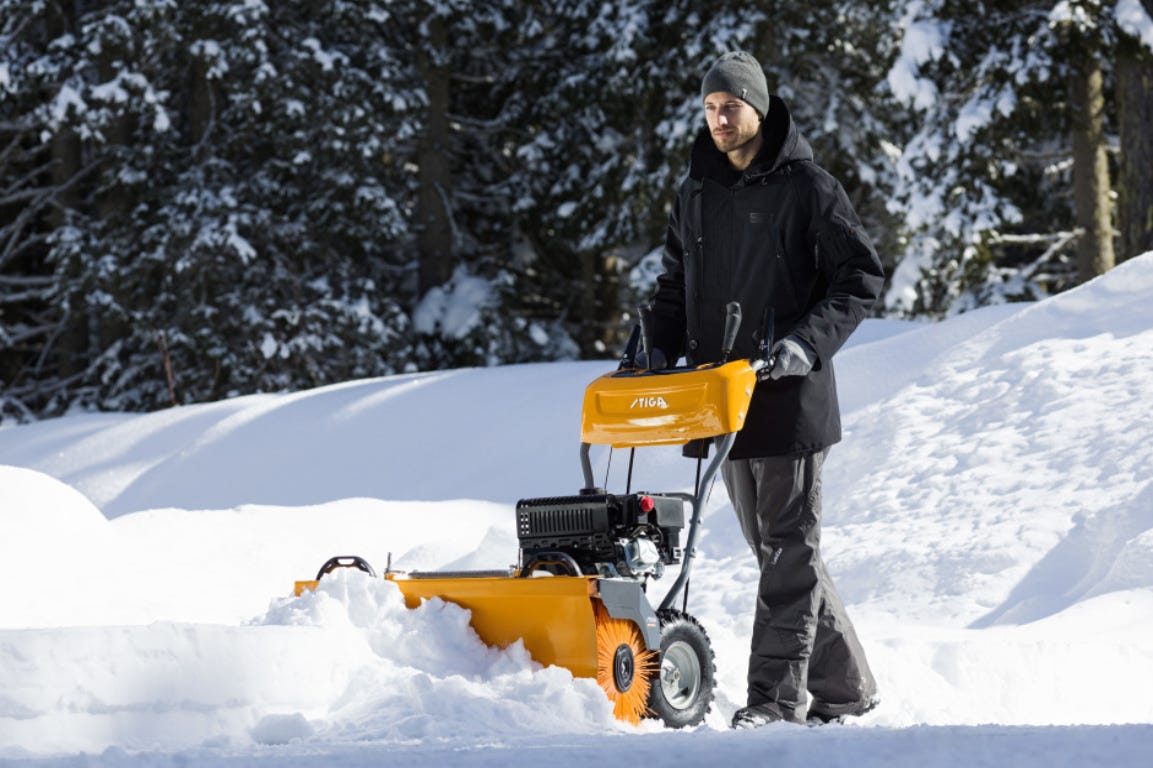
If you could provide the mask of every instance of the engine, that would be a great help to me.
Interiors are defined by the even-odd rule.
[[[531,499],[521,500],[517,505],[517,531],[520,544],[522,570],[540,567],[589,575],[660,578],[666,565],[679,563],[681,559],[680,533],[685,523],[683,498],[672,495],[638,493],[620,496],[607,494]]]

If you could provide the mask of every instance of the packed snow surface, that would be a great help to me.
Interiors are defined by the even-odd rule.
[[[517,560],[513,510],[517,498],[574,493],[581,483],[577,452],[582,389],[613,362],[575,362],[415,374],[138,414],[85,414],[0,430],[0,559],[8,579],[0,598],[0,763],[16,765],[501,765],[545,762],[564,766],[741,764],[848,766],[1147,766],[1153,738],[1153,460],[1153,253],[1043,303],[985,308],[935,325],[868,320],[837,358],[846,439],[832,451],[825,472],[824,555],[855,620],[881,687],[882,706],[850,725],[810,728],[782,724],[751,732],[731,732],[726,723],[743,698],[756,571],[719,483],[707,505],[689,606],[710,634],[717,658],[719,693],[705,725],[683,732],[617,723],[595,682],[535,663],[522,646],[488,648],[471,632],[465,610],[437,598],[409,611],[390,582],[346,569],[323,580],[318,591],[295,599],[291,588],[332,555],[358,554],[383,569],[502,569]],[[638,452],[634,488],[690,491],[695,467],[672,448]],[[627,456],[594,449],[594,464],[611,489],[623,489]],[[674,573],[650,589],[662,596]]]

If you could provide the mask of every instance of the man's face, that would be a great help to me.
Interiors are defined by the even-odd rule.
[[[726,92],[714,92],[705,97],[704,104],[707,124],[715,144],[721,152],[728,153],[738,149],[754,139],[759,131],[761,119],[753,107],[733,94]]]

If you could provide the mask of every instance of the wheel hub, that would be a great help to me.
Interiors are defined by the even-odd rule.
[[[696,699],[701,686],[702,672],[699,659],[691,647],[685,643],[679,641],[671,644],[664,652],[662,660],[660,677],[662,689],[666,699],[673,708],[682,710],[691,706]]]
[[[621,644],[615,651],[613,663],[613,677],[616,688],[623,693],[631,688],[635,674],[635,662],[632,650],[627,644]]]

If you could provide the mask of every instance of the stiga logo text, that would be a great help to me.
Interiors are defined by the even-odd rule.
[[[631,409],[642,408],[654,408],[667,409],[669,406],[666,400],[661,396],[642,396],[634,399],[630,407]]]

